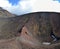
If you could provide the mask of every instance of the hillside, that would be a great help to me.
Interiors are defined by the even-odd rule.
[[[13,14],[12,14],[6,10],[0,7],[0,19],[2,17],[3,18],[14,17],[16,16]]]
[[[52,12],[39,12],[31,13],[23,15],[18,16],[14,15],[5,10],[1,8],[0,9],[1,13],[0,11],[1,15],[0,13],[0,49],[60,49],[60,40],[52,41],[55,40],[51,37],[51,33],[54,33],[55,36],[60,37],[60,13]],[[44,44],[44,42],[49,43],[51,44],[46,44],[48,45]],[[6,13],[4,12],[6,11]]]

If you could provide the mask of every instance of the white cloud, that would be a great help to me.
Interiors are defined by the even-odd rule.
[[[60,3],[58,1],[48,0],[31,0],[31,4],[33,9],[32,10],[33,12],[40,11],[51,11],[56,12],[60,12]]]
[[[48,0],[21,0],[18,4],[13,6],[11,3],[10,4],[8,0],[0,0],[0,7],[2,7],[12,13],[19,14],[17,15],[26,13],[30,12],[34,12],[41,11],[47,11],[60,12],[60,3],[58,1]]]
[[[10,7],[12,5],[10,4],[9,3],[7,0],[0,0],[0,7]]]
[[[10,4],[8,0],[0,0],[0,7],[2,7],[10,12],[18,15],[27,13],[31,11],[31,7],[28,0],[21,0],[18,4],[13,6],[11,3]]]

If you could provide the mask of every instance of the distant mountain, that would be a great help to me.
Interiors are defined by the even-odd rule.
[[[10,13],[6,10],[0,7],[0,18],[4,18],[13,17],[16,15]]]
[[[3,35],[2,28],[4,25],[10,23],[8,22],[12,22],[10,18],[13,17],[17,16],[15,15],[10,13],[6,10],[0,7],[0,39],[4,37],[5,33],[3,36],[2,33]],[[5,30],[6,30],[6,29],[5,28]]]

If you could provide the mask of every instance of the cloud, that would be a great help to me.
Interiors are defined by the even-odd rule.
[[[60,12],[60,3],[58,1],[48,0],[31,0],[32,10],[33,12],[40,11],[51,11],[56,12]]]
[[[0,7],[2,7],[10,12],[18,15],[27,13],[31,12],[44,11],[49,11],[56,12],[60,12],[60,3],[58,1],[48,0],[20,0],[18,4],[13,6],[11,3],[10,4],[8,0],[0,0]]]
[[[21,15],[22,14],[29,13],[31,11],[31,7],[28,0],[20,0],[18,4],[16,5],[12,5],[11,2],[10,4],[8,0],[0,0],[0,7],[2,7],[10,12],[14,14]]]

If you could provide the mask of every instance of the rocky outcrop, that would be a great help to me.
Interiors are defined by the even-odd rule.
[[[60,33],[58,30],[59,30],[60,26],[59,27],[60,22],[59,24],[60,20],[59,21],[60,17],[59,15],[60,15],[59,13],[55,13],[51,12],[52,13],[46,12],[41,12],[39,13],[40,12],[36,13],[28,14],[30,18],[29,19],[29,20],[25,25],[30,32],[29,33],[33,35],[31,36],[33,36],[39,40],[42,41],[40,40],[45,41],[51,42],[53,40],[50,35],[51,31],[52,32],[57,36],[59,37]],[[57,33],[56,31],[57,29]],[[25,16],[26,16],[26,15],[25,14]]]
[[[29,19],[27,22],[28,23],[25,23],[21,30],[22,30],[20,33],[20,41],[19,39],[21,46],[22,44],[22,48],[25,49],[60,49],[59,45],[60,47],[60,40],[53,41],[53,39],[50,35],[52,32],[56,35],[54,36],[60,37],[59,35],[60,35],[59,29],[60,31],[59,27],[60,29],[59,23],[60,25],[59,21],[60,23],[60,13],[58,13],[50,12],[52,13],[48,12],[40,12],[36,13],[33,13],[25,15],[22,15],[30,18]]]

